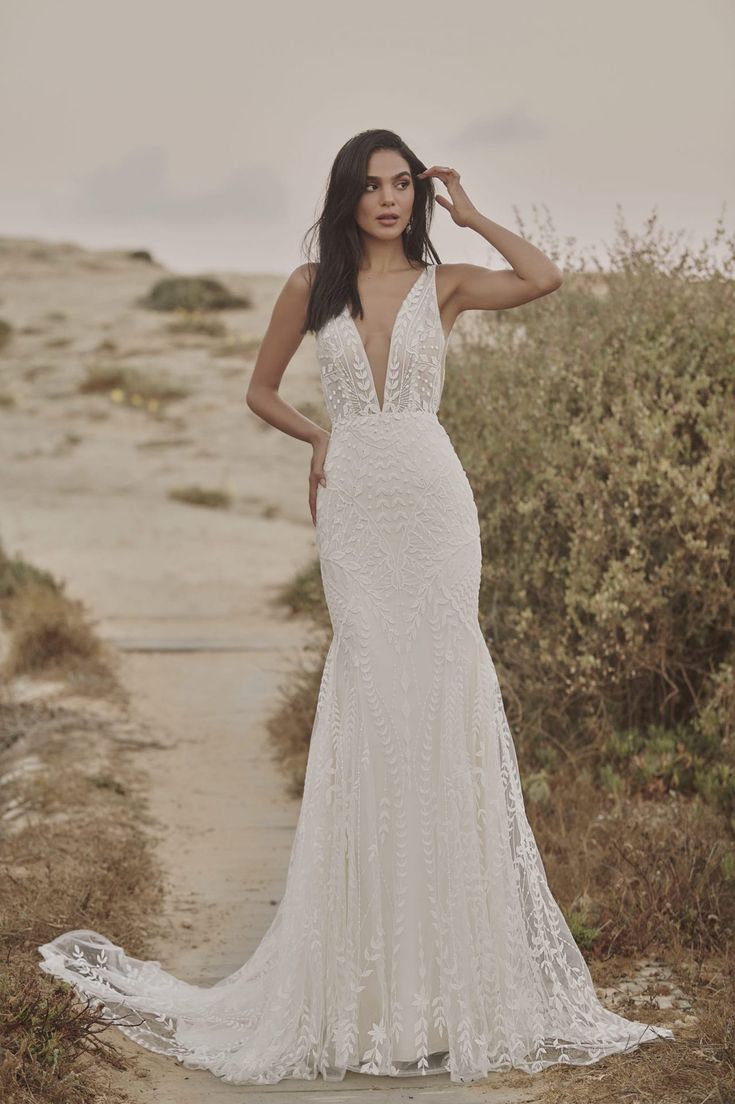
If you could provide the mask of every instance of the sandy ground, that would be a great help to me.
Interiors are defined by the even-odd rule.
[[[120,251],[87,251],[72,245],[0,238],[1,316],[15,326],[13,341],[0,354],[0,538],[7,554],[19,553],[67,581],[67,593],[84,601],[100,635],[120,649],[122,679],[154,741],[130,752],[145,778],[153,842],[167,879],[166,916],[151,953],[178,976],[207,985],[237,969],[255,948],[281,898],[299,803],[285,796],[285,780],[269,757],[263,725],[308,637],[309,625],[288,618],[271,606],[276,589],[315,555],[314,532],[306,501],[309,447],[262,424],[243,401],[253,360],[233,355],[220,338],[169,334],[169,316],[141,309],[134,302],[165,270]],[[113,1078],[135,1101],[173,1104],[242,1099],[292,1100],[301,1093],[336,1104],[371,1092],[371,1099],[518,1102],[540,1099],[541,1081],[516,1072],[469,1086],[453,1086],[447,1074],[408,1080],[349,1074],[342,1083],[287,1082],[272,1086],[231,1086],[121,1040],[125,1049],[137,1056],[137,1071]],[[155,412],[115,402],[108,394],[83,394],[77,389],[90,366],[130,365],[189,388],[189,395]],[[262,336],[283,277],[210,272],[253,300],[253,309],[222,312],[229,332],[242,340]],[[281,389],[285,397],[325,425],[312,339],[307,337],[289,366]],[[168,490],[186,484],[228,491],[234,498],[228,510],[207,509],[170,500]]]

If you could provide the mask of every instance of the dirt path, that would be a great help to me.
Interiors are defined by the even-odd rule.
[[[0,387],[14,397],[1,408],[0,467],[9,474],[2,491],[2,541],[9,554],[19,552],[67,581],[68,594],[83,599],[97,621],[97,631],[121,650],[121,676],[141,717],[162,744],[130,751],[146,782],[155,848],[168,878],[164,935],[155,942],[152,955],[177,975],[205,986],[234,971],[252,953],[281,899],[299,803],[285,796],[285,782],[269,758],[263,723],[307,637],[309,625],[296,623],[271,608],[273,592],[315,554],[314,534],[306,501],[308,447],[265,427],[244,405],[248,365],[217,354],[210,341],[175,340],[163,330],[165,321],[130,306],[161,272],[116,253],[92,253],[72,247],[4,242],[0,255],[5,295],[1,313],[17,327],[12,363],[5,354]],[[301,1093],[337,1104],[370,1091],[372,1101],[437,1100],[535,1101],[542,1084],[520,1074],[500,1075],[476,1086],[454,1086],[446,1074],[402,1081],[349,1074],[342,1083],[301,1082],[235,1087],[123,1042],[137,1057],[140,1076],[116,1075],[116,1083],[142,1104],[198,1104],[203,1101],[249,1099],[292,1100]],[[78,385],[87,368],[101,361],[139,365],[188,385],[192,392],[161,419],[113,402],[108,395],[80,394]],[[252,291],[255,309],[226,319],[243,337],[263,334],[281,278],[227,276],[232,291]],[[311,340],[306,339],[288,370],[282,393],[297,405],[318,402],[318,379]],[[228,489],[234,497],[230,510],[205,509],[170,500],[167,490],[185,483]]]

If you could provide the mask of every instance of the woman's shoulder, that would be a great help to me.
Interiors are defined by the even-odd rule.
[[[287,282],[295,286],[303,287],[310,289],[318,268],[318,263],[312,262],[306,262],[299,265],[289,274]]]

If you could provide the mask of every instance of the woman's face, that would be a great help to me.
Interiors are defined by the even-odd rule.
[[[363,194],[357,205],[355,216],[357,224],[363,232],[381,239],[400,238],[411,216],[414,200],[414,186],[408,163],[396,150],[374,150],[369,160],[367,177]],[[392,220],[379,218],[388,215],[397,216]]]

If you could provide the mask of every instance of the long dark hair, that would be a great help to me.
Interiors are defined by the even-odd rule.
[[[394,149],[407,161],[413,180],[415,195],[409,227],[403,232],[404,251],[408,259],[424,264],[430,255],[436,263],[441,263],[428,234],[433,211],[435,189],[432,178],[418,180],[415,175],[427,168],[395,132],[384,129],[371,129],[359,133],[347,141],[338,152],[330,170],[322,213],[305,234],[302,246],[309,240],[305,256],[314,266],[307,313],[301,333],[315,332],[330,318],[338,315],[349,302],[352,314],[364,312],[356,283],[361,253],[360,233],[353,213],[365,189],[370,156],[375,150]],[[316,255],[312,252],[316,238]]]

